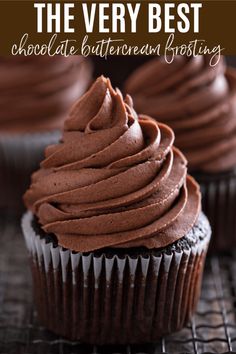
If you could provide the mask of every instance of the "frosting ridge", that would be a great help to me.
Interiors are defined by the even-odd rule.
[[[62,140],[59,144],[48,147],[45,152],[45,160],[41,163],[41,167],[32,177],[32,183],[24,198],[26,206],[35,213],[46,232],[55,234],[60,245],[75,251],[86,252],[108,247],[130,247],[143,246],[149,248],[160,248],[174,242],[185,235],[194,225],[200,211],[200,194],[198,185],[187,173],[187,161],[180,151],[174,147],[174,133],[168,126],[158,123],[149,117],[143,115],[138,117],[133,107],[131,96],[124,98],[118,89],[114,90],[108,78],[100,77],[83,97],[74,105],[65,124]]]

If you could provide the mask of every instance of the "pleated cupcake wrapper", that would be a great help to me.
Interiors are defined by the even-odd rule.
[[[12,212],[23,210],[22,195],[24,193],[30,182],[30,174],[37,169],[44,156],[44,148],[48,145],[58,142],[60,135],[60,131],[52,131],[54,132],[36,133],[28,134],[8,135],[0,134],[0,183],[1,187],[0,200],[0,208],[9,208]]]
[[[154,342],[164,334],[181,329],[186,323],[195,309],[199,297],[202,274],[209,238],[199,242],[198,246],[186,251],[167,253],[132,256],[128,254],[124,256],[93,253],[85,254],[77,253],[57,247],[36,235],[31,225],[32,215],[28,212],[23,219],[23,228],[26,244],[30,255],[33,278],[35,300],[39,318],[43,325],[54,332],[70,339],[93,344],[117,344],[147,342]]]
[[[210,251],[214,252],[217,251],[230,251],[236,247],[236,214],[235,216],[236,209],[236,171],[232,171],[230,172],[219,176],[199,175],[195,176],[201,186],[202,198],[202,207],[210,222],[212,229],[212,237],[210,245]]]

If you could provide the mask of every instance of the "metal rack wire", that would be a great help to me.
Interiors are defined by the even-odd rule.
[[[152,345],[109,347],[95,347],[81,345],[75,342],[70,342],[48,332],[37,323],[37,318],[32,304],[31,287],[31,281],[26,251],[20,230],[19,223],[6,216],[0,218],[0,236],[1,240],[0,247],[0,353],[29,354],[52,354],[56,353],[63,354],[153,354],[165,353],[174,354],[190,353],[195,354],[236,352],[236,255],[208,258],[204,275],[202,293],[197,312],[187,327],[178,333],[167,337]]]

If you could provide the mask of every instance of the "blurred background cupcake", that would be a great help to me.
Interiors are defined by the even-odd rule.
[[[6,208],[13,212],[19,212],[23,205],[21,200],[22,194],[29,182],[29,176],[38,166],[39,162],[42,158],[45,146],[58,141],[65,116],[70,105],[85,92],[91,82],[92,74],[92,69],[90,61],[79,56],[65,58],[61,56],[52,57],[44,56],[14,57],[0,58],[0,183],[1,187],[0,200],[0,208]]]
[[[170,65],[162,58],[156,58],[141,66],[130,75],[125,85],[125,90],[132,95],[138,113],[145,112],[158,120],[169,124],[175,132],[176,138],[176,144],[184,153],[188,160],[190,172],[195,176],[200,183],[203,196],[203,209],[209,218],[213,230],[212,249],[219,250],[229,250],[236,245],[236,221],[235,217],[236,207],[236,70],[226,66],[225,58],[221,57],[217,65],[209,66],[210,58],[206,56],[188,58],[178,55]]]

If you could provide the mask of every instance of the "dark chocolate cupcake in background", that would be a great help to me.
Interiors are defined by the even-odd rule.
[[[136,70],[126,82],[126,91],[132,95],[138,112],[145,112],[159,121],[169,124],[174,130],[176,137],[176,146],[180,148],[188,160],[190,172],[194,175],[200,184],[203,196],[203,209],[207,215],[211,224],[213,232],[211,249],[225,251],[230,250],[236,246],[236,222],[235,218],[236,206],[236,69],[227,68],[223,56],[218,64],[212,67],[209,64],[209,57],[201,56],[194,58],[187,58],[179,56],[175,58],[172,64],[167,64],[163,58],[153,60]]]
[[[71,104],[85,92],[91,82],[92,72],[90,62],[79,56],[65,58],[60,56],[54,57],[41,56],[23,57],[0,58],[0,174],[0,208],[8,208],[12,213],[22,208],[22,195],[29,182],[30,175],[38,166],[43,157],[44,147],[58,141],[65,117]]]
[[[75,105],[65,123],[63,137],[60,143],[47,147],[40,169],[33,174],[31,186],[23,197],[28,210],[23,219],[22,226],[31,261],[36,306],[41,323],[54,332],[70,339],[87,343],[98,344],[154,342],[163,335],[180,330],[190,318],[198,301],[205,258],[211,233],[209,223],[201,211],[201,197],[198,185],[193,178],[187,175],[186,158],[173,146],[174,134],[169,127],[146,116],[136,116],[130,96],[124,99],[119,91],[113,89],[108,79],[101,77]]]

